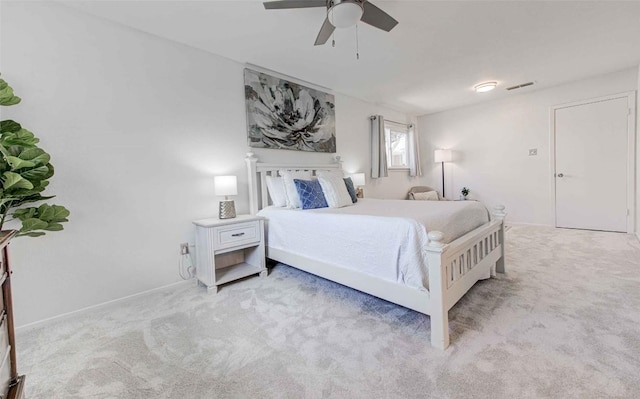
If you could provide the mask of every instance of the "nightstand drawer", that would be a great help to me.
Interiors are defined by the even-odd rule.
[[[259,221],[250,222],[217,227],[214,237],[216,241],[215,244],[216,250],[221,250],[251,243],[256,243],[261,241],[261,233]]]

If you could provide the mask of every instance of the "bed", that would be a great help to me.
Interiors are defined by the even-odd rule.
[[[504,206],[496,206],[491,219],[485,207],[474,201],[404,201],[364,199],[349,207],[303,210],[270,207],[265,176],[276,175],[278,170],[308,170],[314,173],[323,170],[341,170],[340,157],[332,164],[303,166],[260,163],[252,152],[246,157],[250,190],[250,209],[252,214],[258,214],[267,218],[267,257],[274,260],[428,315],[431,320],[431,345],[443,350],[449,346],[448,311],[477,281],[504,272]]]

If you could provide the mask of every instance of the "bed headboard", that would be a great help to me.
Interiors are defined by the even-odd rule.
[[[266,176],[277,176],[278,170],[283,169],[295,171],[299,170],[304,171],[311,171],[314,176],[317,171],[328,170],[342,170],[342,163],[339,156],[335,156],[334,162],[329,164],[298,165],[286,164],[264,163],[260,162],[253,152],[249,152],[245,159],[247,164],[250,202],[250,213],[254,215],[263,208],[269,205],[269,197],[266,184]]]

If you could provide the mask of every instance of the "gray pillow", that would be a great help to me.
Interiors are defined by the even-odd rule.
[[[348,178],[344,178],[345,183],[350,196],[353,203],[356,203],[358,199],[357,198],[356,191],[352,180],[351,177],[346,177]]]

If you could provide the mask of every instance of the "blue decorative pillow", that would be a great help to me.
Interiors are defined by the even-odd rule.
[[[302,209],[307,209],[324,208],[328,207],[321,185],[317,179],[311,180],[307,180],[293,179],[302,205]]]
[[[352,181],[351,177],[346,177],[348,178],[344,178],[345,183],[349,194],[353,203],[357,203],[357,196],[353,181]]]

